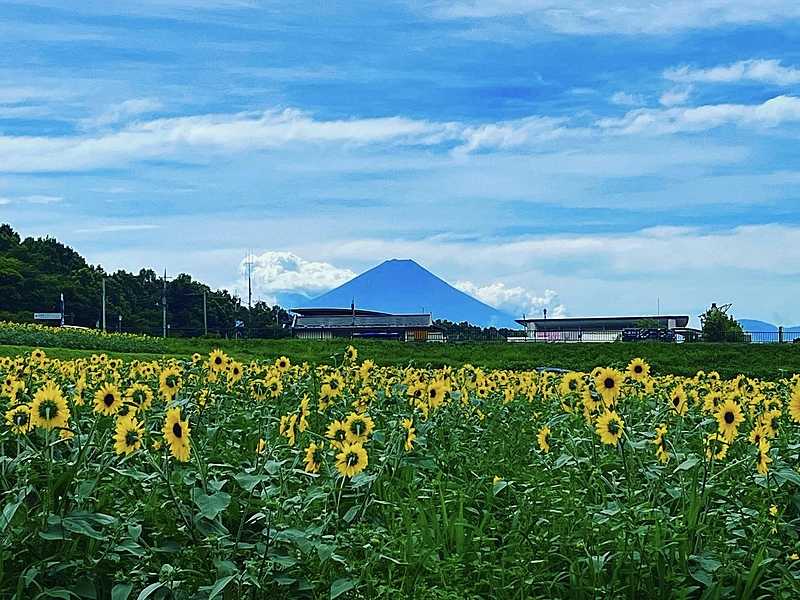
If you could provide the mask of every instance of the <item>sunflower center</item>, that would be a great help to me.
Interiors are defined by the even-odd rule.
[[[332,379],[329,383],[330,388],[333,390],[334,390],[338,389],[339,385],[337,380],[336,379]]]
[[[105,407],[110,407],[114,404],[115,398],[115,397],[112,393],[108,393],[103,397],[103,403],[107,406]]]
[[[366,425],[363,421],[359,420],[354,420],[351,424],[350,431],[358,436],[363,435],[366,430]]]
[[[432,399],[436,398],[437,394],[437,393],[436,389],[431,389],[429,392],[429,397]]]
[[[337,441],[341,442],[345,440],[346,438],[346,431],[343,429],[339,429],[335,431],[334,435],[334,439]]]
[[[39,417],[47,421],[55,418],[58,414],[58,405],[54,401],[50,400],[45,400],[40,403],[39,408]]]
[[[345,461],[348,466],[353,467],[359,464],[359,458],[358,453],[354,452],[349,452],[346,456]]]
[[[634,372],[638,374],[642,373],[643,371],[643,369],[641,365],[636,365],[634,368]]]
[[[611,419],[613,420],[610,420],[607,426],[608,431],[613,435],[615,435],[619,432],[620,428],[619,427],[619,423],[615,420]]]
[[[733,423],[735,418],[733,412],[731,411],[727,411],[724,415],[724,421],[729,425]]]
[[[680,398],[677,396],[673,398],[673,404],[676,408],[680,403]]]
[[[214,362],[217,366],[218,365],[222,364],[222,358],[218,356],[216,358],[215,356]]]
[[[182,436],[182,428],[180,424],[176,422],[173,426],[172,430],[173,434],[176,438],[181,438]]]
[[[126,446],[133,446],[140,441],[139,436],[137,431],[133,430],[130,430],[126,432],[125,438],[125,442]]]
[[[29,421],[29,415],[25,410],[21,410],[16,412],[13,416],[13,420],[14,424],[18,427],[23,427],[27,425]]]
[[[607,389],[611,389],[615,387],[615,381],[612,377],[607,377],[604,381],[604,387]]]

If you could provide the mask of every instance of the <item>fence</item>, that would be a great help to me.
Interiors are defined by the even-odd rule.
[[[574,343],[609,342],[622,341],[621,331],[538,331],[534,332],[520,331],[515,331],[506,337],[508,342],[561,342]],[[702,336],[692,339],[688,338],[681,334],[677,335],[677,343],[691,343],[708,341],[713,342],[736,343],[789,343],[796,342],[800,344],[800,331],[772,332],[751,332],[737,333],[729,332],[713,338],[704,340]]]

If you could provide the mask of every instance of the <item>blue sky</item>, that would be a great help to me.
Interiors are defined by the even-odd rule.
[[[664,312],[697,315],[712,302],[733,302],[733,315],[787,325],[800,325],[800,164],[800,4],[793,0],[606,1],[510,0],[327,2],[236,0],[0,1],[0,218],[25,235],[57,237],[108,270],[149,268],[188,273],[199,280],[243,294],[243,258],[254,255],[256,297],[272,302],[320,293],[389,258],[411,258],[451,283],[512,314],[612,315]]]

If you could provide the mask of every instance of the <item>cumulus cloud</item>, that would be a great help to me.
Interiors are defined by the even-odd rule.
[[[548,314],[554,317],[566,315],[566,308],[559,300],[558,295],[555,291],[548,289],[541,295],[519,286],[510,287],[501,282],[496,282],[483,286],[479,286],[470,281],[457,281],[453,286],[493,307],[515,316],[524,314],[530,317],[541,314],[542,309],[548,309]]]
[[[561,126],[565,123],[565,119],[546,117],[530,117],[514,121],[494,123],[476,127],[467,127],[462,130],[461,137],[465,142],[454,150],[454,154],[468,154],[484,149],[508,148],[525,144],[535,141],[544,141],[553,139],[565,131]]]
[[[272,251],[251,257],[253,295],[270,304],[279,304],[279,296],[286,294],[299,295],[311,298],[346,283],[357,275],[353,271],[336,267],[330,263],[308,261],[290,252],[278,252]],[[246,290],[247,258],[241,262],[239,269],[244,288]]]
[[[773,84],[780,86],[788,86],[800,83],[800,70],[793,67],[783,67],[780,60],[760,60],[750,59],[736,62],[726,66],[718,66],[707,69],[695,69],[688,66],[683,66],[666,70],[663,75],[666,79],[688,83],[736,83],[744,81],[754,81]]]

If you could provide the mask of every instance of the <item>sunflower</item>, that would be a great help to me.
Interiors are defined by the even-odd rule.
[[[50,381],[34,393],[31,409],[31,421],[32,425],[48,430],[55,428],[66,428],[70,417],[69,408],[61,390],[57,385]]]
[[[311,473],[318,473],[320,468],[324,461],[324,442],[322,442],[318,445],[312,442],[305,450],[305,455],[304,459],[305,467],[305,471]]]
[[[587,387],[584,390],[582,394],[581,400],[585,409],[591,412],[598,410],[602,404],[602,400],[600,396],[595,392],[593,394],[592,390]]]
[[[346,348],[344,355],[347,361],[352,364],[356,362],[358,356],[358,352],[356,348],[351,345]]]
[[[331,441],[331,446],[335,448],[342,449],[347,439],[347,430],[345,424],[338,420],[334,420],[329,426],[326,435]]]
[[[134,413],[140,413],[146,410],[151,406],[153,398],[153,391],[147,386],[140,383],[135,383],[125,392],[125,403],[131,405],[134,409]]]
[[[337,373],[333,373],[326,377],[323,381],[320,392],[320,398],[325,399],[329,398],[332,399],[341,395],[343,390],[344,383],[341,376]]]
[[[615,411],[605,411],[598,417],[596,425],[596,431],[600,438],[602,443],[616,445],[622,435],[624,428],[624,422]]]
[[[308,409],[310,398],[305,394],[304,394],[299,405],[297,413],[298,418],[298,422],[297,427],[298,431],[302,433],[308,427],[308,423],[307,418],[310,414],[309,407]]]
[[[633,358],[628,365],[626,371],[628,376],[637,381],[644,381],[648,378],[650,371],[650,365],[641,358]]]
[[[279,397],[283,390],[283,385],[281,379],[277,377],[272,377],[266,381],[266,386],[270,397],[274,398]]]
[[[243,366],[240,362],[236,361],[230,361],[227,366],[227,375],[229,383],[236,383],[242,378],[243,374]]]
[[[537,433],[537,439],[539,447],[542,452],[547,453],[550,451],[549,439],[551,431],[549,426],[545,426]]]
[[[770,448],[770,442],[766,439],[762,437],[757,447],[757,457],[756,461],[757,471],[760,475],[766,475],[768,471],[768,464],[774,460],[768,455]]]
[[[763,426],[769,438],[774,438],[778,436],[779,430],[779,425],[778,421],[782,413],[780,409],[773,409],[762,414],[759,420]]]
[[[368,436],[374,431],[375,427],[374,421],[368,416],[356,413],[350,413],[344,422],[344,426],[346,431],[346,440],[352,444],[359,443],[364,443],[368,440]]]
[[[264,380],[259,379],[255,379],[250,382],[250,394],[253,399],[257,401],[264,401],[266,398],[269,391]]]
[[[192,354],[191,359],[193,365],[195,366],[199,364],[202,360],[202,356],[198,353],[196,352]]]
[[[619,396],[622,384],[624,380],[623,376],[618,370],[611,368],[601,368],[595,379],[595,387],[602,397],[606,405],[613,405]]]
[[[558,391],[560,395],[565,396],[572,393],[581,393],[584,386],[584,382],[581,374],[576,372],[570,372],[565,374],[558,387]]]
[[[727,442],[724,436],[719,433],[710,433],[705,440],[706,452],[706,456],[715,460],[720,460],[724,459],[727,453],[729,444]]]
[[[24,435],[30,432],[33,427],[31,419],[31,410],[26,404],[19,404],[9,409],[5,414],[6,422],[11,428],[12,432],[16,435]]]
[[[446,394],[449,390],[447,384],[441,380],[436,380],[427,386],[427,401],[430,408],[435,411],[442,406],[446,396]]]
[[[182,462],[188,462],[190,455],[190,431],[188,420],[181,420],[181,413],[179,407],[172,407],[167,410],[164,427],[162,429],[165,441],[168,443],[170,451],[175,458]]]
[[[738,427],[745,419],[740,406],[735,400],[728,398],[719,406],[715,414],[718,424],[718,430],[725,438],[728,443],[732,442],[736,436]]]
[[[227,365],[228,359],[222,350],[218,349],[214,349],[209,355],[208,364],[208,368],[212,371],[218,373],[224,371]]]
[[[293,446],[295,442],[295,425],[297,421],[298,415],[296,413],[289,415],[284,415],[281,417],[279,435],[288,438],[288,446]]]
[[[411,451],[413,448],[413,440],[416,439],[415,430],[413,426],[413,420],[409,418],[404,418],[400,425],[406,430],[406,436],[404,446],[404,451]]]
[[[123,454],[128,455],[141,447],[144,434],[144,430],[143,423],[133,416],[118,419],[116,423],[116,430],[113,438],[115,441],[114,447],[116,454]]]
[[[667,430],[666,424],[662,423],[656,429],[656,437],[652,443],[656,445],[656,450],[655,454],[661,463],[665,463],[669,460],[670,456],[666,449],[666,445],[663,438]]]
[[[105,415],[113,415],[117,413],[123,404],[122,395],[116,385],[109,383],[105,383],[95,392],[94,399],[95,405],[93,411],[97,413],[101,413]]]
[[[182,387],[183,384],[181,376],[180,369],[176,367],[169,367],[169,368],[162,370],[159,376],[159,391],[162,397],[168,402],[174,398]]]
[[[31,361],[36,362],[43,362],[46,358],[45,352],[38,348],[33,350],[30,356]]]
[[[341,449],[341,453],[336,455],[337,460],[336,465],[337,470],[344,476],[351,477],[365,469],[368,464],[368,456],[366,451],[361,443],[352,444],[345,441]]]
[[[688,410],[687,397],[686,392],[682,386],[678,386],[673,389],[670,395],[670,404],[674,413],[684,417]]]
[[[280,373],[283,373],[287,371],[291,368],[291,360],[284,356],[280,356],[275,362],[275,366]]]
[[[788,411],[790,416],[795,422],[800,423],[800,387],[797,386],[793,388],[788,406]]]
[[[757,447],[763,438],[764,439],[768,438],[767,430],[761,424],[757,424],[751,431],[748,439],[750,443]]]

